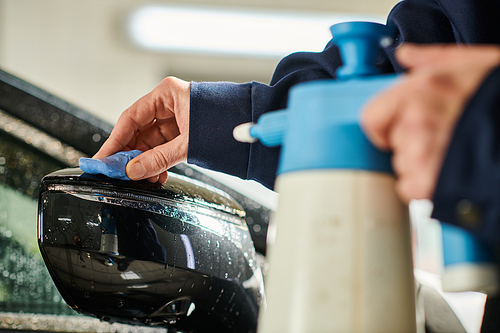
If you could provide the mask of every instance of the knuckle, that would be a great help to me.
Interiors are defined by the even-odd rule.
[[[176,79],[178,78],[172,76],[168,76],[162,80],[160,85],[165,86],[170,86],[168,87],[175,86],[177,84],[179,79]]]

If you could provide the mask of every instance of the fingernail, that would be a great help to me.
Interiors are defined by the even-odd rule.
[[[136,162],[133,162],[129,165],[127,166],[126,170],[127,176],[131,179],[135,180],[142,179],[146,175],[146,171],[144,167],[140,161]]]

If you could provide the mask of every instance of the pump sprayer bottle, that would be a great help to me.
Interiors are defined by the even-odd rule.
[[[297,332],[412,332],[416,331],[414,282],[407,207],[401,204],[393,191],[394,179],[391,171],[389,155],[374,148],[359,128],[360,111],[368,99],[397,80],[396,75],[381,75],[372,64],[379,50],[379,44],[391,36],[391,29],[383,25],[365,22],[350,22],[331,26],[333,40],[340,49],[344,65],[337,72],[338,80],[315,81],[297,85],[290,90],[287,109],[263,115],[255,125],[245,124],[235,130],[235,137],[242,138],[241,131],[250,139],[257,139],[267,146],[282,145],[276,189],[280,194],[278,209],[270,224],[270,230],[275,230],[276,236],[269,235],[268,251],[269,271],[266,277],[267,309],[261,308],[258,327],[258,333]]]

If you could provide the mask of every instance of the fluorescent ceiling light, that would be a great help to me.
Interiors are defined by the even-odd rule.
[[[128,35],[135,44],[142,48],[155,51],[166,52],[205,53],[280,58],[290,53],[298,51],[321,51],[331,38],[329,27],[334,24],[346,21],[370,21],[384,23],[385,19],[377,16],[347,15],[331,15],[284,11],[261,11],[246,9],[239,10],[222,8],[208,8],[159,5],[151,5],[138,8],[130,16],[127,23]]]

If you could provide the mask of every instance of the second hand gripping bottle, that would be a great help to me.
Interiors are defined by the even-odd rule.
[[[408,214],[407,207],[400,203],[393,190],[395,181],[390,164],[390,155],[376,149],[366,138],[359,126],[360,113],[365,103],[376,94],[396,82],[397,75],[381,75],[373,65],[381,43],[389,39],[393,30],[384,25],[366,22],[348,22],[331,26],[333,40],[340,49],[344,65],[337,72],[337,80],[316,81],[299,84],[290,90],[287,109],[262,115],[257,124],[244,124],[235,130],[235,138],[241,137],[241,131],[269,146],[282,146],[276,188],[280,195],[278,209],[271,222],[268,247],[269,270],[266,277],[267,309],[261,308],[258,326],[258,333],[349,332],[416,332],[415,293]]]

